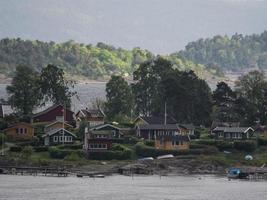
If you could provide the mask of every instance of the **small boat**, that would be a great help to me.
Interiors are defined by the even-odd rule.
[[[243,171],[239,168],[232,168],[228,171],[227,176],[229,179],[244,179],[248,178],[249,174],[242,172]]]
[[[105,178],[105,175],[103,174],[94,174],[96,175],[92,175],[89,177],[94,178]]]
[[[152,157],[146,157],[138,159],[138,161],[145,161],[154,160],[154,158]]]
[[[167,155],[158,156],[157,159],[162,159],[173,158],[175,157],[171,154],[167,154]]]

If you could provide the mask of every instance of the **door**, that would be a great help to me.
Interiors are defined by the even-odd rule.
[[[45,146],[49,146],[49,137],[45,137],[45,141],[44,142]]]

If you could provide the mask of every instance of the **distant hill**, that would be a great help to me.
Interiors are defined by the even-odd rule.
[[[12,78],[12,76],[17,65],[27,65],[39,70],[48,64],[54,64],[64,69],[68,74],[75,75],[81,75],[93,79],[104,79],[108,77],[112,74],[131,75],[133,71],[137,68],[139,64],[149,59],[152,59],[155,55],[148,51],[138,48],[134,48],[131,50],[126,50],[121,48],[117,48],[103,43],[99,43],[95,46],[76,43],[72,40],[67,42],[61,43],[36,41],[16,39],[2,39],[0,42],[0,73]],[[175,67],[181,70],[193,70],[201,77],[203,77],[211,75],[213,71],[206,71],[204,66],[192,62],[176,56],[166,56],[167,59],[171,60]]]
[[[185,50],[172,54],[172,56],[187,59],[197,63],[204,64],[207,68],[220,69],[224,71],[228,70],[237,71],[249,68],[267,69],[267,31],[264,31],[262,34],[258,35],[255,34],[247,36],[243,36],[242,34],[236,34],[231,37],[225,36],[216,36],[210,39],[200,39],[194,42],[190,42],[185,48]]]

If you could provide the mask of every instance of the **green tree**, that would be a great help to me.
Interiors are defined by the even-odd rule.
[[[132,84],[133,92],[135,96],[135,100],[137,112],[137,114],[141,114],[147,116],[149,116],[153,114],[156,115],[162,114],[164,111],[164,99],[162,87],[161,83],[163,78],[169,72],[173,71],[171,62],[161,57],[157,57],[156,59],[144,62],[139,67],[133,74],[134,83]]]
[[[212,98],[213,96],[213,104],[216,108],[214,109],[218,112],[215,113],[215,119],[219,120],[220,121],[235,121],[237,120],[237,116],[235,113],[235,109],[236,95],[234,91],[224,82],[219,82],[216,89],[213,93]]]
[[[10,104],[19,114],[24,115],[28,115],[32,114],[32,112],[38,105],[40,101],[40,88],[38,83],[39,75],[38,73],[31,68],[27,66],[18,66],[16,69],[15,75],[13,78],[11,85],[7,86],[6,89],[9,96],[8,101]]]
[[[73,92],[74,85],[74,81],[67,81],[64,76],[64,71],[56,66],[52,65],[48,65],[48,66],[42,69],[40,77],[40,85],[42,94],[45,102],[50,101],[54,103],[55,104],[60,104],[70,106],[71,102],[71,97],[75,95],[76,93],[77,92]]]
[[[113,75],[110,80],[106,85],[106,98],[107,100],[105,108],[106,108],[106,113],[108,118],[111,119],[115,118],[117,116],[130,116],[133,106],[133,97],[132,93],[131,88],[128,84],[121,76],[117,76]]]
[[[240,119],[247,125],[252,125],[258,122],[260,122],[263,124],[267,122],[266,115],[266,99],[267,83],[264,76],[262,72],[256,71],[252,71],[247,74],[242,76],[236,81],[235,85],[235,89],[237,94],[239,106],[238,107],[238,112],[240,115]]]

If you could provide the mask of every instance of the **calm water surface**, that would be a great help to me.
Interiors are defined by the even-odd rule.
[[[261,181],[238,181],[240,180],[229,181],[225,178],[212,176],[201,176],[181,176],[161,177],[161,180],[158,176],[136,177],[133,178],[124,176],[112,176],[101,179],[83,178],[69,177],[65,178],[49,177],[20,176],[2,175],[0,178],[0,199],[21,200],[27,200],[31,199],[42,200],[54,199],[59,200],[70,199],[81,200],[85,199],[96,200],[263,200],[267,199],[267,182]]]

